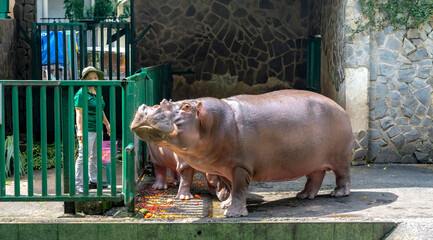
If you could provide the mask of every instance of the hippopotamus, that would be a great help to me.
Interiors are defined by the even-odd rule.
[[[353,142],[351,123],[345,110],[334,101],[320,94],[302,90],[281,90],[258,95],[241,95],[220,99],[209,97],[171,102],[164,99],[159,105],[152,106],[140,105],[130,126],[131,130],[143,141],[151,142],[158,146],[167,147],[180,156],[194,169],[218,175],[230,186],[230,197],[221,204],[226,209],[224,214],[229,217],[246,216],[248,212],[246,206],[246,195],[250,182],[272,181],[270,182],[293,180],[306,176],[307,181],[303,190],[296,195],[300,199],[308,198],[312,199],[317,196],[326,172],[332,170],[336,177],[336,187],[330,195],[336,197],[348,196],[350,192],[350,159]]]
[[[178,192],[176,197],[183,200],[194,198],[190,191],[190,190],[196,170],[190,166],[179,156],[168,148],[159,147],[151,143],[147,143],[147,148],[150,154],[152,162],[155,168],[155,174],[156,178],[152,188],[157,189],[167,189],[168,187],[166,180],[167,172],[167,168],[171,170],[171,174],[173,182],[175,185],[179,184]],[[202,172],[203,177],[207,180],[209,190],[212,195],[216,195],[221,200],[226,200],[228,197],[229,190],[223,181],[218,176]]]

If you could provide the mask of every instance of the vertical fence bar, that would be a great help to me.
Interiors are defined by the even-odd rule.
[[[100,24],[100,38],[101,40],[100,49],[101,47],[100,52],[101,50],[100,57],[100,62],[101,64],[100,69],[103,73],[104,71],[104,45],[105,47],[104,40],[104,25],[102,21]]]
[[[129,63],[130,54],[130,46],[131,46],[129,42],[130,36],[130,30],[129,25],[128,23],[124,23],[125,35],[125,71],[125,77],[131,76],[130,75],[130,66],[129,68],[130,62]]]
[[[79,48],[80,60],[80,70],[79,72],[81,73],[84,67],[84,57],[85,59],[84,52],[84,47],[85,49],[84,42],[85,44],[83,33],[83,27],[81,24],[79,27],[79,40],[80,44]]]
[[[112,80],[113,69],[112,58],[112,37],[111,39],[112,31],[112,23],[108,23],[107,36],[107,42],[110,44],[108,45],[109,49],[108,51],[109,51],[108,55],[109,59],[109,80]]]
[[[64,74],[63,79],[65,80],[69,79],[67,77],[68,61],[67,52],[67,48],[66,33],[65,26],[62,26],[62,31],[63,35],[62,39],[63,43],[63,76]]]
[[[75,48],[74,31],[74,26],[72,25],[70,25],[70,46],[71,62],[70,61],[71,67],[71,78],[74,79],[75,77]],[[69,89],[68,90],[69,92]]]
[[[93,24],[91,29],[92,31],[92,66],[96,67],[96,29],[97,25],[95,24]]]
[[[42,40],[41,36],[42,32],[42,27],[41,25],[37,25],[37,36],[36,43],[37,52],[36,59],[38,64],[37,67],[37,78],[35,79],[42,79],[42,52],[41,50]]]
[[[81,36],[83,43],[82,47],[82,51],[84,62],[84,67],[88,66],[88,62],[87,45],[87,25],[84,25],[82,28],[83,30],[81,34]]]
[[[47,39],[47,72],[47,80],[51,80],[51,49],[50,42],[51,44],[50,33],[50,25],[46,25]]]
[[[120,80],[120,49],[120,24],[118,23],[116,23],[116,35],[117,41],[116,39],[117,55],[117,65],[116,63],[117,69],[117,79]]]
[[[74,126],[74,107],[73,103],[74,97],[74,87],[69,85],[68,90],[68,124],[67,129],[68,127],[69,142],[69,160],[70,158],[69,167],[69,176],[70,181],[69,185],[70,189],[70,195],[75,195],[75,176],[74,155],[75,151],[74,150],[75,141]]]
[[[59,196],[61,195],[61,167],[62,169],[61,162],[61,158],[62,154],[61,149],[61,124],[60,111],[61,113],[60,104],[60,86],[55,86],[54,89],[54,116],[55,134],[55,161],[56,183],[56,195]]]
[[[103,132],[102,123],[103,118],[102,111],[103,111],[102,106],[102,91],[101,86],[97,86],[96,89],[96,100],[97,98],[96,115],[97,121],[96,121],[97,143],[97,195],[102,195],[102,136],[102,130]]]
[[[4,93],[3,84],[0,83],[0,111],[2,122],[0,125],[0,156],[5,156],[5,110],[4,97]],[[6,178],[5,165],[5,161],[0,159],[0,196],[4,196],[6,195],[5,186]]]
[[[111,194],[112,196],[116,196],[116,157],[117,152],[116,143],[116,90],[115,86],[111,86],[110,89],[110,149],[111,157],[110,155],[111,173]]]
[[[55,25],[54,28],[55,45],[55,76],[56,80],[59,80],[59,61],[58,44],[58,38],[57,25]]]
[[[27,86],[26,89],[26,112],[27,134],[27,158],[28,180],[28,196],[33,196],[33,112],[32,99],[33,101],[32,94],[32,86]]]
[[[83,152],[83,179],[84,195],[88,196],[89,190],[89,175],[88,160],[89,162],[88,153],[89,155],[88,148],[88,100],[87,102],[88,96],[88,88],[87,86],[83,86],[82,90],[83,98],[82,120],[83,142],[82,140]]]
[[[42,181],[42,196],[47,196],[47,106],[46,99],[47,101],[46,94],[46,86],[41,86],[40,89],[40,102],[41,110],[40,108],[41,128],[41,161]]]
[[[15,196],[20,196],[20,175],[19,142],[19,111],[18,90],[18,86],[12,86],[12,99],[13,129],[14,159],[14,178]]]

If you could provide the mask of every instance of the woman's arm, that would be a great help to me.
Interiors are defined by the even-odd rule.
[[[77,133],[77,137],[80,142],[82,142],[83,133],[82,120],[82,108],[75,108],[76,112],[76,117]]]
[[[110,137],[110,124],[108,120],[104,111],[103,112],[103,123],[106,127],[107,131],[107,133]]]

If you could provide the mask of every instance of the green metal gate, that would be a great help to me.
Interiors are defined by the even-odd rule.
[[[129,126],[134,116],[136,109],[142,104],[152,105],[158,103],[163,97],[170,98],[172,85],[170,65],[168,63],[146,68],[122,81],[93,81],[59,80],[52,81],[34,80],[23,81],[9,80],[0,81],[0,156],[5,156],[5,121],[12,121],[14,159],[14,166],[20,166],[19,154],[20,142],[20,133],[24,132],[20,127],[20,118],[25,118],[26,122],[25,131],[27,137],[25,143],[27,147],[27,166],[28,190],[26,194],[21,193],[20,182],[20,171],[18,167],[14,167],[14,189],[10,192],[6,192],[6,180],[5,161],[0,158],[0,201],[88,201],[119,200],[123,198],[125,203],[133,203],[135,184],[135,161],[138,155],[145,153],[143,141],[137,142]],[[111,190],[107,192],[102,190],[102,162],[101,158],[102,126],[102,114],[97,115],[97,170],[98,188],[96,193],[90,193],[88,185],[87,148],[83,149],[84,160],[83,164],[84,194],[75,194],[75,168],[74,164],[75,142],[74,96],[77,89],[83,87],[84,98],[88,94],[87,86],[95,86],[98,95],[107,90],[109,94],[108,106],[111,129],[110,143],[111,155]],[[40,93],[39,103],[41,107],[39,115],[41,132],[40,137],[41,142],[42,180],[42,190],[39,194],[34,192],[33,161],[35,155],[33,151],[33,131],[35,115],[33,107],[35,99],[33,95],[35,91]],[[55,167],[55,183],[48,182],[47,175],[47,122],[50,117],[54,123]],[[116,128],[121,125],[122,173],[122,184],[121,191],[117,191],[116,174],[116,137]],[[87,145],[87,120],[88,108],[84,105],[83,112],[83,145]],[[52,114],[47,114],[47,90],[54,92]],[[5,117],[5,107],[8,104],[12,105],[12,116]],[[19,102],[19,92],[25,92],[25,103]],[[48,184],[55,184],[55,192],[49,193],[47,189]],[[10,98],[5,98],[5,91],[8,87],[12,92]],[[19,112],[19,104],[25,104],[25,112]],[[116,114],[122,114],[121,123],[116,122]],[[118,88],[121,92],[120,100],[115,94]],[[121,101],[120,109],[116,108],[116,101]],[[97,104],[97,108],[102,109],[100,100]]]
[[[31,39],[32,45],[32,79],[59,80],[64,80],[79,79],[82,69],[89,65],[95,66],[105,73],[105,78],[110,80],[115,79],[119,80],[128,77],[135,71],[133,57],[131,53],[133,46],[131,46],[132,40],[131,24],[128,22],[106,22],[94,23],[90,22],[86,23],[81,22],[65,23],[39,23],[33,22]]]
[[[1,110],[0,133],[0,156],[5,157],[5,104],[12,104],[12,117],[14,160],[14,193],[6,192],[6,175],[4,159],[0,159],[0,201],[88,201],[119,200],[123,198],[126,204],[133,198],[135,182],[134,176],[134,164],[133,133],[128,129],[134,113],[133,105],[134,97],[134,82],[126,81],[40,81],[30,80],[26,81],[6,80],[0,82],[0,106]],[[110,144],[111,156],[111,192],[102,192],[102,114],[97,115],[97,144],[98,148],[97,155],[97,179],[98,187],[96,193],[89,193],[87,159],[88,154],[87,148],[83,148],[84,161],[83,166],[84,194],[75,194],[75,169],[74,165],[75,143],[74,97],[76,88],[83,87],[84,97],[88,94],[87,86],[95,86],[97,94],[102,94],[102,88],[109,89],[109,116],[111,128]],[[41,134],[40,139],[41,145],[42,185],[40,194],[34,193],[33,162],[34,155],[33,150],[33,120],[35,115],[33,111],[33,98],[32,94],[34,89],[40,91],[40,113]],[[48,183],[47,178],[47,118],[54,118],[55,128],[54,134],[55,156],[55,193],[48,193],[47,188]],[[20,133],[19,118],[26,116],[26,127],[27,163],[28,191],[24,195],[20,190],[20,179],[19,162]],[[123,154],[122,169],[122,190],[117,192],[116,173],[116,125],[122,125],[122,150]],[[54,92],[54,107],[52,116],[47,116],[47,89]],[[87,146],[87,122],[88,106],[83,107],[83,144]],[[20,113],[18,105],[20,104],[18,95],[20,88],[25,89],[25,113]],[[122,89],[122,109],[116,109],[116,88]],[[6,88],[11,88],[11,99],[5,99],[4,94]],[[117,113],[122,114],[122,124],[116,124],[116,117]],[[101,101],[97,101],[97,108],[101,109]],[[63,179],[61,163],[63,159]]]

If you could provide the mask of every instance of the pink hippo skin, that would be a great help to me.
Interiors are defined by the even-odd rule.
[[[130,127],[140,139],[171,149],[185,160],[189,165],[198,170],[221,176],[230,187],[230,197],[222,203],[226,216],[244,216],[248,214],[246,206],[246,195],[250,182],[295,180],[303,176],[307,177],[305,188],[297,194],[298,199],[313,198],[317,196],[326,172],[332,170],[336,177],[336,189],[330,194],[335,197],[348,196],[350,191],[350,156],[352,149],[352,131],[350,121],[344,109],[330,99],[312,92],[297,90],[282,90],[260,95],[241,95],[219,100],[215,98],[203,98],[173,102],[163,100],[160,105],[149,107],[144,105],[140,106]]]
[[[176,185],[179,184],[178,192],[176,197],[183,200],[194,198],[190,191],[190,190],[196,170],[191,167],[180,157],[168,148],[159,147],[151,143],[147,143],[152,162],[155,168],[156,178],[154,185],[152,187],[155,189],[167,189],[166,174],[167,176],[167,168],[171,170],[173,181]],[[228,193],[228,189],[222,180],[218,176],[206,173],[202,173],[207,181],[210,194],[217,195],[220,200],[225,200],[229,197]]]

